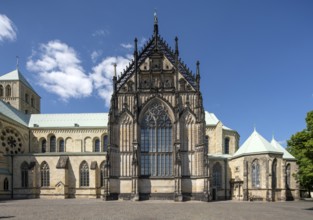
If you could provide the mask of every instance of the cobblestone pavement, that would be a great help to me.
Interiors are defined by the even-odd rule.
[[[205,203],[203,202],[186,202],[180,203],[169,201],[146,201],[142,202],[122,201],[115,201],[105,202],[100,199],[69,199],[65,200],[49,199],[34,199],[30,200],[14,200],[0,201],[0,219],[38,219],[42,220],[59,219],[143,219],[147,220],[158,219],[168,219],[172,220],[179,219],[216,219],[221,220],[225,219],[248,220],[261,220],[273,219],[277,220],[281,219],[286,220],[300,220],[313,219],[313,201],[285,202],[268,203],[264,202],[244,202],[226,201]]]

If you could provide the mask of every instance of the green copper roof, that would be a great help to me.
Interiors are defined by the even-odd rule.
[[[25,126],[28,126],[29,118],[30,116],[16,109],[10,105],[5,102],[1,100],[0,101],[0,114],[1,114],[21,124]]]
[[[283,159],[292,160],[296,160],[295,157],[294,157],[282,146],[274,139],[274,136],[271,142],[271,143],[277,150],[281,150],[283,153]]]
[[[5,81],[18,80],[20,81],[26,86],[38,95],[31,85],[29,83],[17,68],[16,70],[14,70],[8,73],[1,76],[0,77],[0,81]]]
[[[205,117],[206,125],[209,126],[216,126],[220,120],[216,117],[214,113],[212,113],[205,111]],[[223,125],[223,127],[222,125],[223,129],[232,131],[234,130]]]
[[[236,152],[233,156],[234,157],[244,156],[246,155],[261,154],[272,153],[279,154],[283,154],[283,151],[280,149],[275,148],[271,143],[270,143],[255,130],[254,131],[242,145]]]
[[[34,128],[38,127],[41,128],[59,128],[82,127],[107,127],[108,121],[108,113],[80,113],[76,114],[32,114],[29,121],[29,127]]]

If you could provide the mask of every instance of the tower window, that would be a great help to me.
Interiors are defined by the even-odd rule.
[[[230,140],[227,136],[224,140],[224,152],[225,154],[229,154],[229,146]]]
[[[3,97],[4,95],[4,90],[2,85],[0,85],[0,97]]]
[[[65,146],[64,148],[65,143],[64,145],[64,141],[62,138],[59,142],[59,152],[64,152],[65,150]]]

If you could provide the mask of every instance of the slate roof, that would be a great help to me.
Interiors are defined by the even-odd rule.
[[[8,73],[1,76],[0,77],[0,81],[6,81],[17,80],[21,81],[21,82],[35,93],[38,95],[31,85],[30,84],[21,73],[18,69],[16,69]]]
[[[22,112],[16,109],[2,100],[0,100],[0,114],[1,114],[21,124],[25,126],[28,126],[28,122],[29,122],[30,115],[25,114]]]
[[[248,138],[236,152],[233,156],[233,158],[236,157],[248,155],[259,154],[272,153],[279,154],[283,154],[283,151],[280,149],[275,148],[271,143],[270,143],[255,130],[253,132]]]
[[[274,139],[274,136],[271,141],[271,143],[277,150],[281,150],[283,153],[283,159],[290,160],[296,160],[294,156],[293,156],[282,146]]]

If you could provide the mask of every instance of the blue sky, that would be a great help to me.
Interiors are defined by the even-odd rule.
[[[201,85],[205,109],[214,113],[225,125],[238,131],[241,137],[241,143],[250,135],[255,124],[258,131],[269,141],[274,133],[277,140],[284,145],[291,135],[305,127],[304,119],[308,111],[312,110],[313,98],[313,1],[264,0],[174,1],[155,0],[145,1],[105,1],[61,0],[47,1],[32,0],[26,1],[0,0],[0,75],[4,74],[16,68],[16,56],[19,55],[19,69],[41,96],[42,113],[99,112],[107,112],[111,88],[112,63],[117,61],[119,72],[128,63],[133,51],[133,40],[137,36],[141,46],[153,33],[153,14],[156,7],[159,21],[159,33],[173,48],[175,35],[179,38],[180,58],[195,72],[196,61],[200,59]]]

